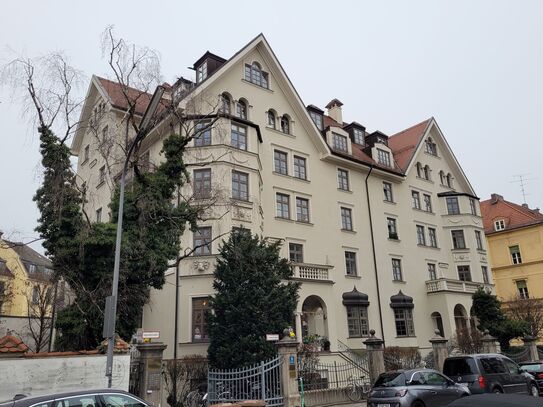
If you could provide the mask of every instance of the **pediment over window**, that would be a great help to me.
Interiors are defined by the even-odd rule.
[[[342,300],[343,305],[348,306],[352,305],[367,306],[369,305],[368,295],[360,292],[354,287],[352,291],[343,293],[342,297],[343,301]]]
[[[390,297],[390,304],[391,308],[414,308],[413,299],[413,298],[407,295],[403,294],[401,290],[400,289],[399,293]]]

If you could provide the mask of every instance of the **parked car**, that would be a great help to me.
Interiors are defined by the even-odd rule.
[[[432,369],[412,369],[410,370],[402,370],[387,372],[380,375],[371,389],[367,405],[369,407],[434,407],[445,406],[458,398],[471,395],[467,387],[456,383],[451,379]]]
[[[519,364],[520,368],[524,371],[532,375],[537,383],[540,394],[543,392],[543,361],[539,360],[540,361],[523,362]]]
[[[457,400],[451,403],[448,407],[527,407],[541,407],[541,400],[527,395],[511,394],[477,394]]]
[[[22,395],[17,395],[11,401],[0,402],[0,407],[153,407],[143,400],[125,391],[109,389],[103,390],[89,390],[61,393],[34,397]]]
[[[500,354],[474,354],[446,358],[443,368],[443,373],[451,378],[458,383],[465,385],[469,388],[472,394],[483,393],[520,393],[538,396],[539,392],[537,384],[533,376],[521,370],[519,366],[512,360]]]

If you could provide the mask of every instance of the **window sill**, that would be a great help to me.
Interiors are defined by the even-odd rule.
[[[314,224],[308,221],[302,221],[296,220],[295,223],[298,224],[304,225],[307,226],[314,226]]]
[[[407,338],[416,338],[416,335],[406,335],[398,336],[397,334],[396,338],[398,339]]]
[[[232,200],[233,204],[236,204],[240,206],[248,207],[252,208],[253,206],[253,202],[247,199],[246,199],[231,197],[231,202]]]
[[[412,209],[418,212],[425,213],[431,215],[435,215],[435,212],[425,210],[421,208],[418,208],[412,207]]]
[[[382,201],[387,204],[396,205],[397,203],[393,201],[390,201],[385,199],[385,200]]]
[[[348,336],[347,339],[356,339],[365,338],[369,338],[369,335],[360,335],[358,336]]]
[[[401,241],[399,238],[394,239],[396,238],[390,238],[390,236],[387,240],[398,243],[402,242]]]
[[[274,91],[268,88],[266,88],[264,87],[242,78],[241,80],[242,82],[250,85],[262,90],[272,93],[274,93]]]
[[[352,194],[354,192],[351,190],[347,189],[337,188],[337,190],[341,192],[348,193]]]
[[[289,222],[294,223],[295,221],[293,219],[289,218],[282,217],[276,216],[275,217],[276,221],[277,220]]]
[[[432,180],[417,176],[416,177],[417,179],[431,184],[434,184],[434,180],[433,182]]]
[[[343,229],[342,227],[341,231],[344,232],[354,234],[358,233],[354,230],[350,229]]]
[[[296,177],[292,175],[281,173],[276,171],[272,171],[273,174],[279,176],[291,179],[297,180],[303,182],[308,183],[312,182],[309,179],[305,178],[306,179],[302,178]]]
[[[393,284],[394,283],[406,284],[406,281],[404,280],[392,280]]]
[[[470,249],[466,247],[462,247],[464,248],[454,248],[450,250],[454,253],[461,253],[466,252],[466,253],[470,251]]]
[[[293,138],[296,138],[296,136],[291,133],[285,133],[280,130],[276,129],[275,129],[272,127],[265,127],[269,130],[275,133],[278,133],[279,135],[286,136]]]
[[[433,154],[426,151],[424,151],[425,154],[429,156],[434,158],[441,159],[441,157],[436,154]]]
[[[362,277],[358,275],[351,275],[345,274],[345,277],[351,279],[356,279],[360,280]]]

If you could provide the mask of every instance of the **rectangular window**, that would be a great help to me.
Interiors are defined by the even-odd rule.
[[[482,271],[483,281],[484,283],[489,284],[489,277],[488,270],[487,266],[481,266]]]
[[[381,149],[377,149],[377,159],[378,163],[379,163],[386,166],[391,167],[391,164],[390,153],[386,151]]]
[[[452,230],[451,233],[453,245],[453,249],[464,249],[466,248],[463,230]]]
[[[248,201],[249,198],[248,193],[248,181],[249,175],[245,173],[236,171],[232,171],[232,198],[236,199]]]
[[[429,194],[423,194],[424,206],[424,210],[428,212],[432,212],[432,208],[431,197]]]
[[[415,334],[412,312],[413,309],[403,308],[401,309],[394,309],[396,332],[398,337],[403,337],[414,336]]]
[[[425,231],[425,230],[424,226],[418,225],[416,225],[417,241],[418,245],[426,246]]]
[[[348,171],[342,169],[338,169],[337,171],[338,183],[338,188],[342,190],[348,191],[349,189],[349,175]]]
[[[293,161],[294,173],[294,177],[305,180],[307,179],[306,160],[305,158],[297,156],[294,156]]]
[[[393,258],[391,261],[392,263],[393,280],[396,281],[403,281],[402,269],[401,265],[401,261],[402,260]]]
[[[304,222],[309,223],[310,219],[309,214],[309,200],[304,198],[296,197],[296,220],[300,222]]]
[[[415,191],[412,191],[412,207],[416,209],[421,209],[420,196],[419,192]]]
[[[478,251],[479,250],[484,250],[482,241],[482,237],[481,232],[476,230],[475,233],[476,243]]]
[[[274,171],[280,174],[287,175],[288,175],[287,153],[278,150],[274,150]]]
[[[368,336],[369,331],[368,326],[368,315],[366,306],[356,305],[351,306],[346,306],[347,313],[348,331],[350,338],[354,338]]]
[[[192,342],[205,342],[209,341],[209,336],[208,336],[206,319],[207,315],[210,311],[209,302],[209,298],[192,298]]]
[[[512,261],[512,264],[521,264],[522,262],[522,260],[519,246],[517,245],[513,246],[510,246],[509,249]]]
[[[280,193],[276,193],[276,215],[277,217],[286,219],[290,219],[289,206],[289,195],[284,194]]]
[[[303,245],[298,243],[289,243],[289,259],[291,262],[298,263],[302,263],[304,262],[303,255]]]
[[[352,231],[353,229],[352,214],[352,210],[349,208],[341,207],[341,216],[342,228],[343,230]]]
[[[393,199],[393,195],[392,184],[387,182],[383,182],[383,189],[384,197],[384,201],[389,202],[394,202]]]
[[[247,131],[246,127],[233,124],[231,126],[231,146],[243,150],[247,150]]]
[[[199,83],[206,79],[207,77],[207,61],[204,61],[197,69],[197,83]]]
[[[210,255],[211,253],[212,227],[199,227],[193,234],[193,245],[194,255],[197,256]]]
[[[355,143],[359,145],[364,145],[364,131],[360,129],[354,128],[353,129],[353,138]]]
[[[447,197],[446,200],[448,214],[459,214],[460,212],[459,206],[458,199],[457,197]]]
[[[195,127],[194,144],[196,146],[206,146],[211,145],[211,122],[207,121],[203,122],[198,122]]]
[[[355,252],[347,251],[345,251],[345,253],[346,275],[351,276],[357,276],[357,271],[356,254]]]
[[[428,266],[428,270],[429,280],[435,280],[437,279],[436,266],[434,263],[428,263],[427,266]]]
[[[469,265],[461,265],[457,267],[459,280],[464,281],[472,281],[472,279]]]
[[[322,115],[316,112],[310,111],[310,116],[313,121],[318,129],[322,131],[323,129],[323,119]]]
[[[102,208],[98,208],[96,211],[96,222],[98,223],[102,222]]]
[[[391,239],[398,240],[398,233],[397,228],[396,219],[392,218],[387,218],[388,238]]]
[[[428,230],[429,242],[429,246],[432,247],[436,248],[438,247],[436,233],[436,229],[434,228],[430,228],[429,226]]]
[[[194,197],[198,199],[210,198],[211,194],[211,169],[202,169],[200,170],[194,170],[193,175],[193,189]]]
[[[494,226],[495,231],[500,231],[505,229],[505,223],[503,219],[502,219],[495,221]]]
[[[521,299],[527,299],[529,298],[529,294],[527,286],[526,280],[519,280],[515,282],[517,283],[516,284],[519,295]]]
[[[476,216],[477,215],[477,211],[476,200],[474,198],[470,198],[469,200],[470,204],[470,208],[471,214]]]
[[[348,152],[348,146],[347,137],[340,135],[336,133],[333,133],[333,148],[340,151],[347,152]]]
[[[104,164],[99,170],[99,184],[97,185],[100,185],[105,182],[106,176],[106,168]]]
[[[82,162],[87,162],[89,160],[90,156],[90,147],[88,144],[86,147],[85,145],[84,154],[84,161]]]

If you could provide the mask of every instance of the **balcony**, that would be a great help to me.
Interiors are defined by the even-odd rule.
[[[302,263],[291,263],[294,273],[294,278],[303,281],[317,281],[321,282],[334,283],[330,278],[330,270],[334,266],[326,265],[322,265]]]
[[[492,290],[495,285],[478,282],[456,280],[452,279],[441,278],[439,279],[426,281],[426,285],[427,293],[446,292],[452,292],[473,294],[480,287]]]

